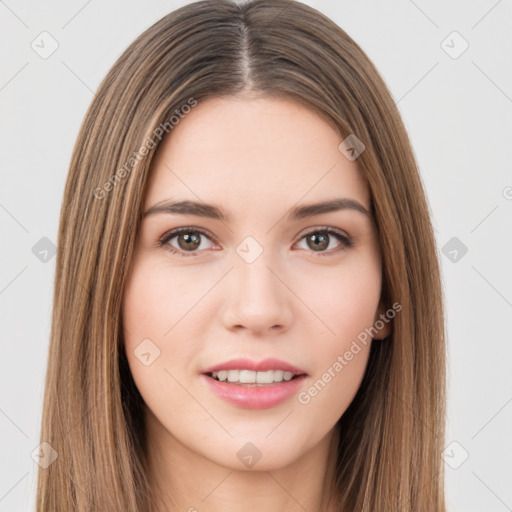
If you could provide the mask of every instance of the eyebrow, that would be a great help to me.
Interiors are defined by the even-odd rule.
[[[155,214],[162,213],[188,215],[194,215],[213,219],[225,222],[230,222],[231,216],[221,208],[214,205],[188,200],[174,202],[170,201],[165,201],[158,203],[151,207],[143,214],[143,218]],[[337,198],[330,200],[298,206],[296,206],[290,210],[287,216],[288,220],[297,220],[322,214],[343,210],[353,210],[361,213],[371,218],[371,213],[358,201],[348,198]]]

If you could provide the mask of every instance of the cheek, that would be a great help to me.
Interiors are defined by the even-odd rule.
[[[123,303],[123,324],[125,328],[125,344],[127,348],[133,350],[144,339],[150,339],[160,347],[159,341],[166,328],[165,323],[165,317],[162,313],[165,305],[160,299],[163,282],[155,281],[154,276],[143,267],[136,267],[129,280],[125,291]]]
[[[180,362],[182,367],[186,365],[191,356],[187,352],[187,343],[171,343],[177,337],[172,335],[182,326],[178,322],[186,313],[186,302],[176,289],[179,283],[170,279],[158,267],[147,261],[135,264],[128,280],[124,294],[122,310],[124,333],[124,346],[132,375],[139,391],[148,405],[153,401],[157,402],[163,395],[162,391],[173,386],[172,376],[175,372],[176,361]]]
[[[313,311],[323,323],[323,347],[332,355],[334,351],[342,350],[345,345],[367,328],[373,325],[379,304],[381,293],[381,275],[380,260],[375,255],[371,254],[364,257],[355,256],[352,261],[347,259],[346,264],[335,269],[331,268],[321,274],[316,274],[314,278],[309,278],[305,286],[310,290],[305,292],[310,299],[308,303]]]
[[[369,328],[373,327],[381,293],[381,285],[380,262],[376,257],[365,261],[361,260],[359,265],[348,265],[333,272],[324,280],[316,281],[324,283],[322,294],[319,289],[312,295],[314,300],[312,308],[322,320],[325,328],[317,344],[321,344],[322,350],[316,353],[313,375],[304,391],[297,397],[306,414],[319,418],[329,424],[337,421],[351,403],[360,386],[367,364],[372,341]]]
[[[187,282],[179,270],[166,268],[157,262],[148,259],[135,264],[126,287],[123,302],[123,318],[125,329],[125,343],[131,346],[145,338],[151,338],[159,347],[164,347],[173,339],[173,334],[182,327],[181,321],[187,314],[192,304],[197,301],[197,295],[201,290]]]

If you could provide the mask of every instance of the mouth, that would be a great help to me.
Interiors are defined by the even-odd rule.
[[[279,370],[256,371],[244,369],[235,369],[231,370],[223,370],[204,373],[206,376],[216,381],[231,384],[250,387],[261,386],[270,386],[297,379],[305,374],[294,373],[289,371]]]
[[[299,392],[307,376],[306,374],[295,374],[291,372],[282,370],[275,370],[257,371],[241,369],[239,370],[222,370],[202,373],[202,377],[205,381],[207,388],[221,399],[238,408],[249,409],[269,409],[286,402]]]

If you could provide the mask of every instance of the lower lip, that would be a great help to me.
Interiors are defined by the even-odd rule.
[[[285,381],[278,383],[264,385],[244,384],[237,384],[222,382],[214,379],[202,373],[202,376],[207,382],[211,390],[221,398],[230,403],[241,408],[250,409],[264,409],[276,406],[286,401],[298,392],[306,376],[302,375],[289,381]]]

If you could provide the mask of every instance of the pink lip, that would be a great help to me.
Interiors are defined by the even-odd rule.
[[[305,371],[284,361],[274,358],[268,358],[258,362],[244,358],[238,358],[204,369],[201,376],[207,383],[211,390],[224,400],[238,407],[248,409],[265,409],[278,405],[297,393],[307,375]],[[290,372],[298,376],[289,381],[265,385],[231,383],[218,381],[205,374],[225,370],[243,369],[256,371],[280,370]]]
[[[286,362],[275,358],[268,358],[258,362],[243,358],[239,358],[215,365],[204,370],[200,373],[207,374],[215,371],[228,370],[245,369],[255,371],[282,370],[288,371],[297,375],[306,375],[305,371]]]
[[[273,407],[284,402],[297,393],[302,385],[306,375],[302,375],[289,381],[267,385],[258,386],[254,384],[236,384],[218,381],[204,374],[200,377],[205,379],[213,392],[226,401],[238,407],[246,409],[265,409]]]

